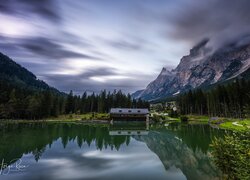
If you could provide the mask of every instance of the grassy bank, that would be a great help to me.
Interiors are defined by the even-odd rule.
[[[53,120],[62,121],[71,121],[88,120],[109,120],[109,114],[107,113],[88,113],[84,114],[75,114],[61,115],[55,118],[48,118],[45,120],[49,121]]]
[[[237,131],[249,131],[250,129],[250,119],[241,119],[227,118],[221,117],[215,118],[211,118],[207,116],[200,116],[192,115],[188,115],[189,121],[204,122],[205,122],[217,125],[221,128],[226,129]]]
[[[250,129],[250,119],[246,119],[242,120],[243,119],[226,118],[222,117],[216,118],[211,118],[207,116],[200,116],[192,115],[188,115],[189,121],[196,122],[205,122],[217,125],[221,128],[226,129],[237,131],[249,131]]]
[[[237,131],[250,131],[250,119],[243,119],[245,120],[239,119],[227,118],[221,117],[211,118],[207,116],[195,115],[186,115],[186,116],[188,119],[189,123],[206,123],[213,124],[221,128],[226,129]],[[164,115],[160,113],[157,115],[158,114],[153,114],[153,118],[151,118],[157,122],[170,121],[182,122],[181,121],[179,116],[179,118],[172,118],[168,116]]]
[[[159,121],[176,121],[180,122],[181,121],[180,117],[175,117],[177,118],[166,116],[168,115],[163,116],[165,115],[161,115],[153,114],[153,119],[157,119]],[[207,122],[208,124],[209,120],[209,117],[207,116],[190,115],[189,115],[186,115],[187,118],[188,116],[188,120],[194,122],[192,121],[199,122]]]
[[[73,114],[61,115],[57,117],[50,117],[45,119],[33,120],[28,120],[22,119],[18,120],[14,119],[14,120],[12,119],[0,120],[0,122],[16,122],[20,123],[33,122],[76,122],[92,121],[90,120],[96,121],[109,120],[109,114],[107,113],[87,113],[85,114]]]
[[[53,117],[39,120],[0,120],[0,122],[10,122],[16,123],[37,122],[91,122],[95,123],[102,122],[109,120],[109,114],[107,113],[87,113],[85,114],[73,114],[61,115],[57,117]],[[221,128],[226,129],[238,131],[250,131],[250,119],[241,120],[239,119],[221,118],[216,118],[212,120],[211,119],[211,118],[207,116],[191,115],[187,115],[189,123],[209,123],[214,124]],[[154,114],[152,118],[155,122],[162,122],[166,121],[181,122],[180,118],[173,118],[166,115]]]
[[[187,115],[187,116],[189,120],[190,121],[205,122],[207,122],[208,123],[210,118],[207,116],[193,115]]]
[[[238,131],[250,131],[250,119],[245,119],[247,120],[237,120],[239,121],[232,120],[234,121],[230,120],[231,121],[224,122],[219,125],[221,128],[233,130]]]

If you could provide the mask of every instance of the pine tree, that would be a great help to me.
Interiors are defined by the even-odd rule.
[[[66,106],[65,113],[66,111],[66,115],[67,114],[73,113],[74,109],[74,101],[73,92],[72,89],[67,97]]]

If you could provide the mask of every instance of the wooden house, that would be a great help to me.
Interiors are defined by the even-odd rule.
[[[111,108],[110,112],[110,116],[111,120],[116,121],[123,121],[123,120],[127,121],[140,120],[144,120],[144,121],[148,120],[149,115],[149,111],[148,109],[138,108]]]

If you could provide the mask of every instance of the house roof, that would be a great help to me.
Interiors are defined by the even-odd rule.
[[[111,108],[110,113],[113,114],[148,114],[149,112],[149,110],[145,108]]]

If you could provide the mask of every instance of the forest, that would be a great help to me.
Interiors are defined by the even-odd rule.
[[[43,81],[39,80],[34,74],[14,61],[4,54],[0,53],[0,119],[39,119],[51,117],[56,117],[62,114],[82,114],[91,112],[104,113],[108,113],[111,107],[143,108],[142,107],[148,108],[150,103],[140,100],[133,100],[130,94],[124,94],[120,89],[119,91],[115,90],[112,92],[108,92],[104,90],[99,93],[88,94],[85,92],[82,96],[74,95],[72,91],[68,94],[62,92],[50,86]]]
[[[23,88],[14,87],[11,85],[9,85],[2,81],[0,81],[0,119],[40,119],[50,117],[56,117],[62,114],[71,114],[73,113],[82,114],[90,112],[108,113],[111,107],[125,107],[132,108],[130,107],[138,108],[149,107],[149,103],[145,101],[140,100],[133,100],[129,94],[125,94],[120,90],[118,91],[108,92],[105,90],[101,91],[101,93],[93,93],[89,95],[85,92],[82,96],[74,95],[72,91],[68,94],[58,93],[54,91],[48,90],[31,90]]]
[[[217,116],[220,117],[241,118],[250,117],[250,81],[246,81],[245,79],[237,79],[232,82],[224,85],[218,85],[210,90],[205,90],[199,89],[192,91],[191,90],[179,96],[176,100],[179,108],[180,114],[188,114],[207,115],[211,117]]]

